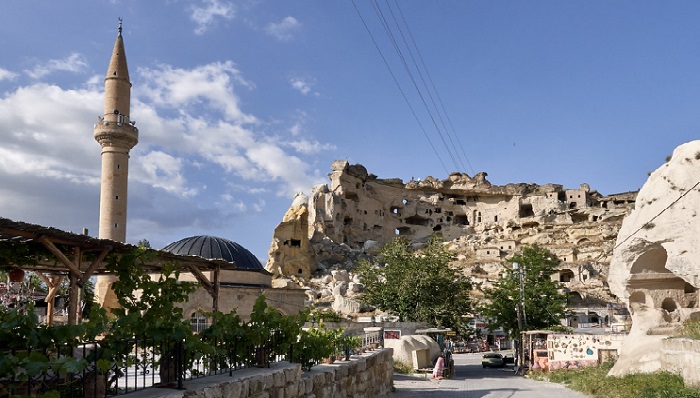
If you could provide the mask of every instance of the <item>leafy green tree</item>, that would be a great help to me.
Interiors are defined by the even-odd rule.
[[[434,238],[430,240],[426,248],[417,253],[411,250],[410,243],[400,237],[383,247],[380,257],[373,263],[362,261],[358,266],[357,270],[365,287],[362,298],[367,303],[387,312],[398,316],[401,321],[411,321],[426,322],[441,327],[448,327],[458,330],[466,326],[464,315],[471,313],[470,291],[472,287],[471,280],[466,276],[448,265],[454,259],[454,255],[446,250],[442,241]]]
[[[491,287],[483,289],[485,300],[478,308],[480,315],[489,320],[489,327],[493,329],[500,327],[508,334],[514,337],[519,333],[517,308],[520,300],[520,276],[522,271],[523,289],[523,311],[522,330],[551,329],[561,325],[560,320],[566,317],[567,296],[561,291],[562,287],[558,281],[552,281],[551,276],[557,272],[556,267],[560,260],[548,250],[535,245],[523,247],[522,252],[507,260],[511,263],[518,263],[518,270],[508,264],[501,276]]]

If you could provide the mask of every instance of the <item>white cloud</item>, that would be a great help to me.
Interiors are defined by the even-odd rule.
[[[30,77],[34,79],[39,79],[51,73],[58,71],[63,71],[79,73],[87,70],[88,65],[84,56],[78,53],[74,53],[64,59],[50,60],[44,65],[36,65],[32,70],[25,70],[25,73]]]
[[[232,3],[230,2],[219,0],[204,0],[202,6],[191,6],[191,19],[195,22],[197,26],[194,31],[196,34],[200,35],[206,32],[214,22],[216,17],[228,20],[235,18],[235,10]]]
[[[87,90],[65,90],[53,85],[37,84],[31,86],[23,87],[0,97],[0,130],[5,134],[0,134],[0,147],[4,153],[0,158],[0,172],[21,175],[49,175],[55,178],[79,182],[99,182],[99,145],[93,140],[90,133],[92,124],[97,121],[97,116],[94,112],[96,105],[103,101],[100,93]],[[85,156],[97,153],[95,157]]]
[[[156,106],[177,108],[196,105],[201,102],[205,102],[204,106],[209,106],[224,112],[227,120],[239,123],[255,123],[257,119],[241,110],[238,97],[234,93],[234,83],[250,88],[254,85],[243,79],[240,73],[234,66],[232,61],[212,63],[189,70],[173,68],[167,65],[160,65],[158,69],[140,69],[139,71],[146,80],[146,86],[139,89],[147,101],[151,102]]]
[[[268,24],[265,29],[267,33],[278,39],[278,40],[285,41],[291,40],[294,32],[295,32],[301,28],[301,23],[295,18],[291,16],[287,16],[277,23],[273,22]]]
[[[301,78],[291,78],[290,81],[291,86],[303,94],[306,95],[311,92],[311,88],[310,83]]]
[[[166,65],[137,71],[138,90],[133,91],[131,115],[139,128],[139,143],[131,152],[129,198],[130,239],[143,237],[140,227],[150,234],[168,236],[175,231],[190,231],[192,227],[210,228],[214,225],[224,228],[243,213],[263,212],[266,204],[262,196],[278,195],[289,197],[327,179],[303,157],[324,146],[303,135],[302,120],[291,121],[299,125],[293,143],[289,144],[289,135],[275,136],[264,131],[270,127],[242,109],[238,94],[254,86],[243,78],[232,62],[219,62],[182,70]],[[0,93],[0,178],[0,208],[3,216],[78,231],[85,225],[95,232],[99,206],[100,148],[92,136],[92,127],[102,109],[103,97],[101,79],[88,75],[81,89],[65,89],[55,85],[36,83]]]
[[[1,68],[0,69],[0,81],[5,80],[11,80],[17,77],[18,75],[15,73],[5,69]]]
[[[305,154],[313,154],[328,150],[335,150],[336,146],[332,144],[323,144],[316,140],[302,139],[295,141],[291,141],[287,144],[297,151],[297,152]]]
[[[186,181],[182,174],[183,170],[183,160],[161,151],[152,151],[144,155],[139,157],[136,165],[142,172],[134,175],[134,177],[141,181],[154,187],[163,189],[168,192],[185,197],[192,197],[197,195],[198,191],[195,189],[186,187]]]

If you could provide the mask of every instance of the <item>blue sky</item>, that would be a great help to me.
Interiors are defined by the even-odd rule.
[[[676,146],[696,138],[700,129],[700,24],[700,3],[693,1],[488,1],[450,0],[354,1],[83,0],[69,1],[8,1],[0,16],[0,216],[80,232],[84,226],[96,235],[99,204],[100,147],[92,138],[92,127],[102,110],[103,81],[117,31],[118,17],[124,18],[124,38],[133,88],[131,117],[140,129],[140,142],[131,152],[127,241],[149,240],[156,249],[189,235],[210,234],[228,238],[246,246],[265,263],[272,234],[297,192],[310,193],[312,185],[326,182],[332,160],[343,159],[362,164],[381,178],[446,178],[450,171],[487,172],[492,183],[500,185],[513,182],[557,183],[573,189],[585,182],[605,195],[639,189]],[[428,113],[379,20],[376,6],[394,30],[392,14],[415,42],[435,88],[430,95],[441,100],[444,111]]]

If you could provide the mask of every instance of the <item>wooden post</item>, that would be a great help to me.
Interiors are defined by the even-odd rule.
[[[219,310],[219,302],[220,280],[220,273],[221,267],[217,264],[215,269],[214,271],[213,292],[214,290],[213,299],[213,311],[216,312]]]
[[[79,272],[76,274],[72,272],[69,274],[70,288],[69,293],[68,324],[71,325],[78,325],[78,317],[80,294],[81,289],[78,283],[82,276]],[[73,265],[76,270],[80,270],[81,251],[80,247],[75,247],[74,252]]]

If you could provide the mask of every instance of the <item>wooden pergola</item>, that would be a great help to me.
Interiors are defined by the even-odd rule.
[[[78,323],[79,300],[80,290],[91,276],[112,275],[106,268],[106,257],[111,254],[125,254],[137,248],[137,246],[105,239],[100,239],[61,230],[56,228],[16,221],[0,217],[0,241],[11,241],[17,243],[39,243],[55,257],[32,264],[0,264],[1,267],[16,268],[33,272],[48,286],[48,293],[45,299],[47,303],[47,323],[53,323],[53,301],[64,278],[69,278],[68,323],[73,325]],[[219,276],[221,270],[231,270],[236,268],[235,264],[222,260],[210,260],[195,256],[184,256],[157,250],[150,249],[155,258],[144,265],[144,270],[148,273],[160,273],[164,264],[178,264],[183,271],[192,273],[201,285],[212,297],[212,309],[217,312],[219,299]],[[214,276],[211,282],[202,271],[213,271]],[[95,258],[86,261],[87,255]]]

